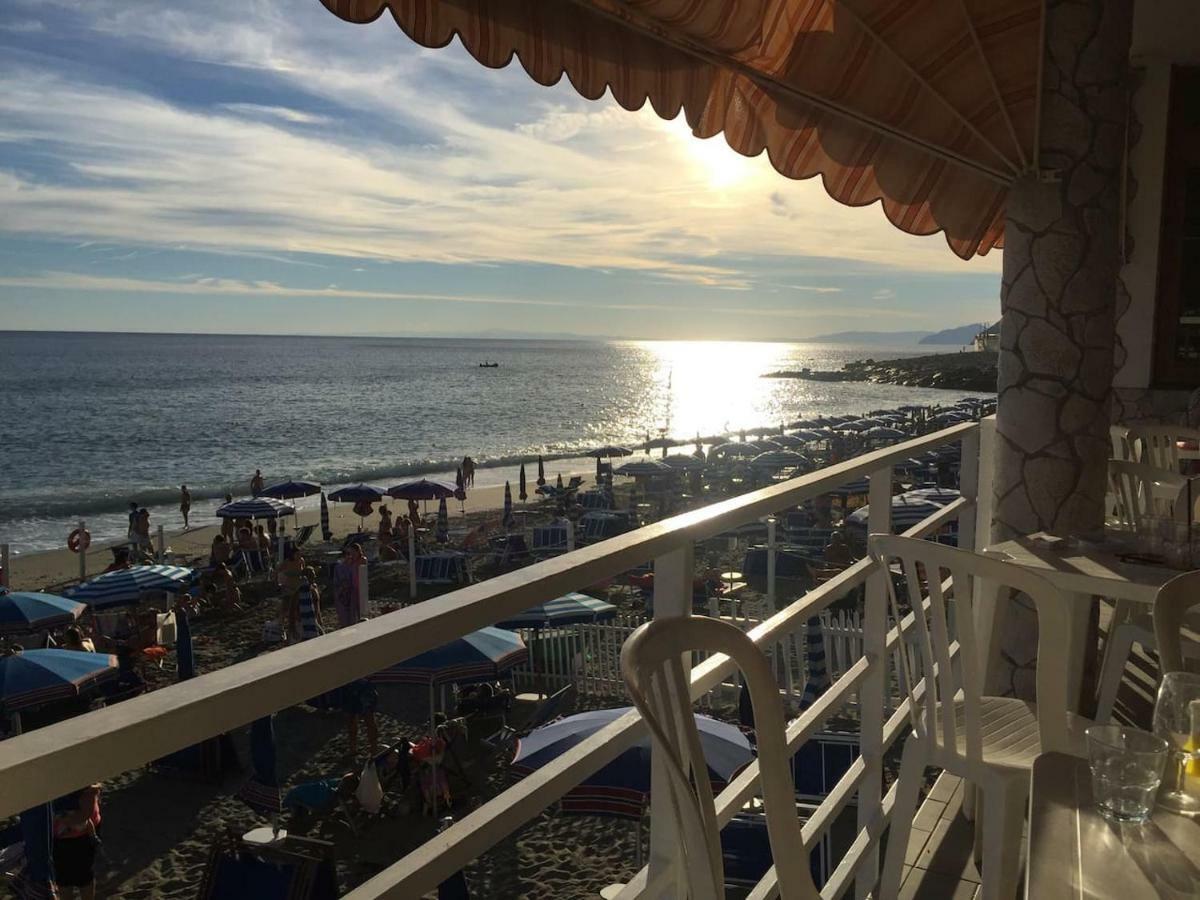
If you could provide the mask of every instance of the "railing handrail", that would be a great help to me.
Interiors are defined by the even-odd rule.
[[[117,704],[0,742],[0,816],[10,815],[83,785],[105,779],[392,665],[550,598],[618,574],[686,543],[702,540],[816,496],[847,481],[911,457],[915,452],[961,439],[979,426],[966,423],[856,457],[790,480],[694,510],[578,550],[311,640],[278,650]]]

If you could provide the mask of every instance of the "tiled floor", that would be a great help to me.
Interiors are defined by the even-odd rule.
[[[906,874],[899,896],[900,900],[974,900],[979,894],[980,876],[973,859],[974,825],[963,817],[961,811],[963,788],[961,779],[942,772],[915,817],[905,858]]]

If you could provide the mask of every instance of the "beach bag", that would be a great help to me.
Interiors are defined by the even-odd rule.
[[[368,759],[363,768],[356,794],[356,798],[360,806],[371,815],[378,814],[383,800],[383,790],[379,780],[374,760]]]

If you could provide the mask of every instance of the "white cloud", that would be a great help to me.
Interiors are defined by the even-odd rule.
[[[221,103],[221,108],[253,118],[263,118],[280,120],[287,123],[306,124],[318,124],[327,123],[329,118],[286,107],[244,103]]]

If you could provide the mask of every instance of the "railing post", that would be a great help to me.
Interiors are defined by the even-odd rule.
[[[683,899],[687,897],[686,874],[679,869],[678,840],[672,814],[666,773],[658,755],[652,752],[651,763],[651,779],[649,876],[651,881],[664,869],[674,869],[674,877],[667,882],[672,886],[659,896]],[[693,544],[689,541],[683,546],[658,557],[654,563],[654,598],[653,615],[654,619],[687,617],[691,614],[692,587],[694,566],[693,557]],[[691,670],[690,653],[682,659],[685,673]]]
[[[884,568],[870,574],[865,587],[865,605],[863,623],[863,655],[870,661],[870,668],[862,683],[859,693],[860,725],[860,753],[867,769],[858,792],[857,827],[861,831],[882,815],[884,699],[886,687],[887,580],[890,576]],[[869,494],[868,533],[891,533],[892,466],[887,466],[871,473]],[[879,870],[878,846],[872,846],[860,861],[855,890],[857,900],[864,900],[875,887]]]
[[[976,505],[980,501],[980,432],[979,427],[962,437],[959,474],[959,493]],[[958,526],[958,546],[963,549],[977,550],[980,536],[975,510],[971,510],[971,514],[959,517]],[[982,536],[985,541],[987,536],[986,531]]]

